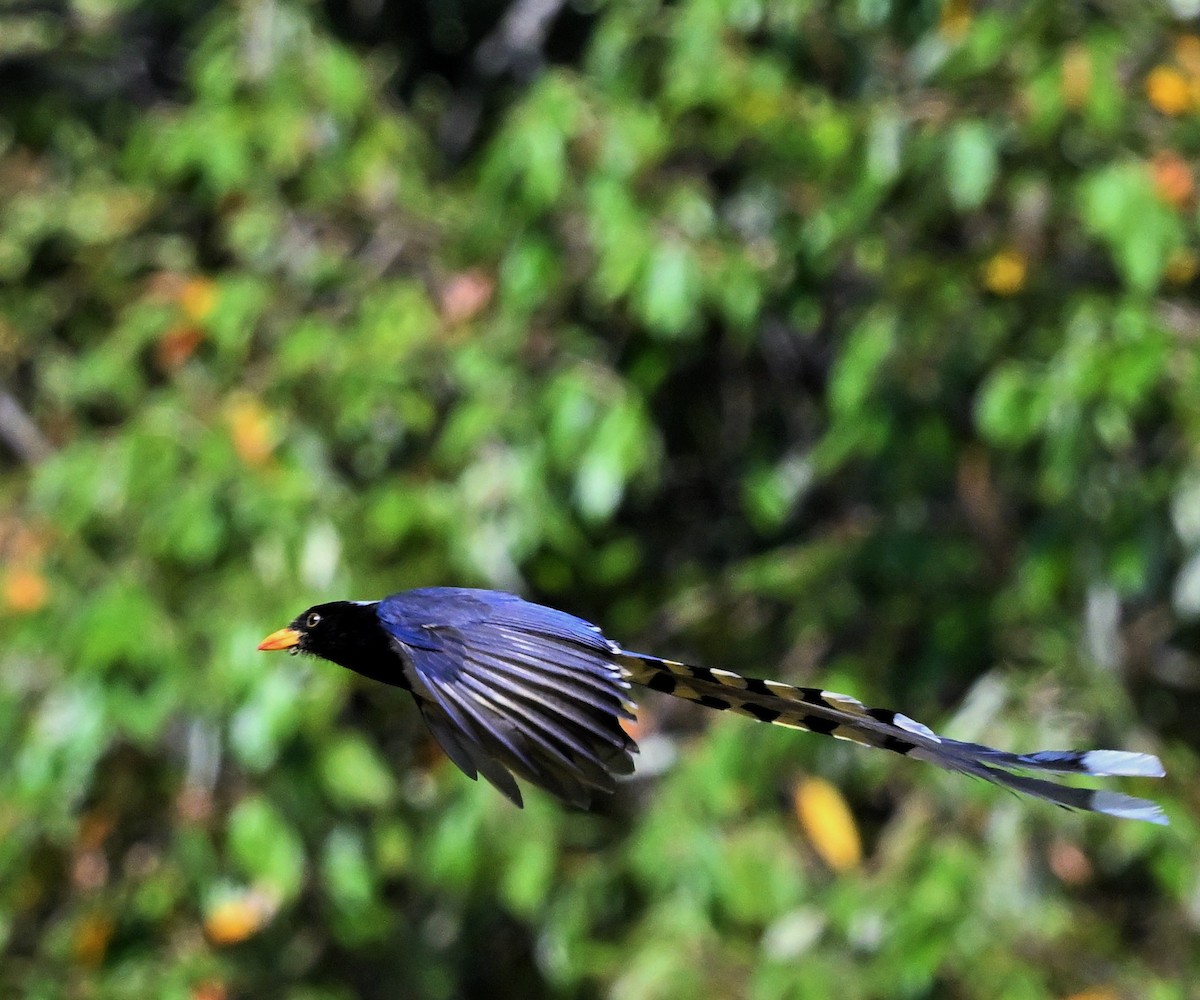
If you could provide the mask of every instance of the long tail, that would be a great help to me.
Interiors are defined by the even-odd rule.
[[[745,677],[729,671],[704,668],[621,649],[615,655],[631,682],[721,711],[730,711],[764,722],[843,739],[924,760],[950,771],[962,772],[1066,807],[1165,825],[1168,820],[1157,804],[1115,792],[1060,785],[1048,780],[1010,772],[1016,770],[1056,774],[1157,777],[1165,775],[1159,759],[1151,754],[1108,750],[1078,751],[1043,751],[1027,754],[1018,754],[938,736],[926,726],[892,710],[867,707],[853,697],[822,690]]]

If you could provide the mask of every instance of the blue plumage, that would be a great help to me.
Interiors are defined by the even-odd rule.
[[[632,682],[712,708],[880,748],[965,773],[1068,807],[1161,823],[1166,819],[1154,803],[1112,792],[1067,786],[1009,771],[1155,777],[1163,770],[1153,755],[1119,751],[1049,751],[1015,754],[942,737],[899,712],[868,707],[851,697],[817,688],[800,688],[629,651],[604,637],[598,627],[578,617],[502,592],[462,588],[425,588],[394,594],[378,602],[336,602],[315,606],[263,641],[260,649],[289,649],[321,656],[366,676],[410,690],[430,730],[451,759],[472,778],[482,775],[519,806],[523,798],[513,775],[522,777],[568,802],[585,807],[597,791],[612,791],[615,776],[632,773],[636,745],[621,723],[634,718],[628,692]]]
[[[405,663],[404,676],[432,732],[456,764],[472,777],[480,772],[518,804],[522,797],[509,772],[518,774],[574,804],[587,806],[594,790],[612,790],[612,775],[631,773],[636,745],[619,723],[633,717],[625,705],[629,686],[613,658],[614,648],[592,624],[566,613],[527,602],[509,593],[463,588],[425,588],[391,595],[376,605],[377,618]]]
[[[604,655],[611,652],[611,644],[604,639],[598,627],[580,618],[558,610],[529,602],[512,593],[470,588],[432,587],[411,590],[391,595],[377,603],[376,612],[385,629],[400,641],[420,644],[425,637],[421,627],[429,625],[460,629],[472,627],[483,622],[578,645]]]

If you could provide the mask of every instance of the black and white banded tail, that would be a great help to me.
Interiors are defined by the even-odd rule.
[[[927,727],[895,711],[866,707],[854,697],[814,688],[797,687],[774,681],[747,678],[729,671],[699,667],[618,648],[615,658],[631,682],[721,711],[729,711],[763,722],[838,738],[924,760],[950,771],[962,772],[1065,807],[1166,825],[1168,819],[1154,802],[1110,791],[1072,787],[1012,771],[1099,776],[1163,777],[1164,771],[1158,758],[1150,754],[1108,750],[1076,751],[1044,751],[1016,754],[973,743],[941,737]]]

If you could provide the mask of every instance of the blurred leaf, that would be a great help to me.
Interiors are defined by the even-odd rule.
[[[345,827],[334,830],[327,840],[322,860],[322,874],[330,894],[340,906],[351,909],[360,908],[374,899],[374,880],[360,836]]]
[[[697,261],[689,248],[678,239],[668,238],[659,242],[650,254],[642,279],[638,301],[640,314],[649,329],[660,334],[674,336],[688,332],[696,320],[701,278]]]
[[[218,946],[238,944],[262,930],[273,917],[277,908],[277,900],[269,894],[257,889],[236,889],[224,887],[214,892],[204,915],[204,930],[209,939]]]
[[[501,890],[506,903],[519,915],[534,917],[540,912],[552,887],[556,871],[556,856],[559,846],[548,837],[527,838],[519,843],[509,859],[505,868]]]
[[[798,783],[793,791],[793,802],[796,816],[812,847],[828,866],[839,873],[859,867],[862,860],[862,848],[857,826],[850,810],[841,794],[835,786],[819,778],[808,778]]]
[[[49,584],[37,568],[29,566],[13,566],[6,569],[0,579],[0,602],[6,610],[20,614],[32,613],[44,606],[49,596]]]
[[[734,921],[762,924],[778,913],[799,902],[802,894],[803,882],[795,853],[789,847],[784,834],[774,825],[750,824],[734,836],[727,838],[722,845],[723,863],[720,867],[718,897],[722,906]]]
[[[877,383],[879,373],[896,347],[896,318],[887,311],[880,311],[866,318],[851,334],[842,351],[831,377],[829,392],[830,406],[835,412],[850,415],[863,406]]]
[[[982,434],[998,443],[1012,445],[1022,444],[1035,434],[1040,424],[1040,416],[1031,379],[1021,364],[1013,362],[997,367],[992,373],[982,389],[976,405],[976,418]]]
[[[396,792],[395,781],[369,743],[358,734],[344,734],[322,750],[320,773],[327,792],[334,801],[344,806],[382,808],[394,799]]]
[[[959,209],[969,211],[980,207],[988,197],[998,173],[997,137],[986,123],[976,121],[957,124],[949,139],[947,151],[947,186],[952,203]]]
[[[299,836],[270,802],[258,795],[242,799],[230,814],[228,825],[229,848],[234,859],[245,874],[284,900],[292,898],[301,890],[305,871],[305,852]]]
[[[1087,178],[1081,189],[1081,205],[1084,220],[1088,227],[1106,243],[1125,282],[1135,291],[1150,292],[1158,286],[1172,252],[1182,244],[1183,235],[1179,220],[1156,195],[1149,172],[1141,164],[1121,163],[1104,168]]]

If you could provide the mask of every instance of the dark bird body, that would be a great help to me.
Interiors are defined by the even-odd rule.
[[[587,806],[596,791],[612,792],[615,776],[632,773],[636,745],[620,723],[634,718],[629,690],[632,683],[760,721],[845,739],[927,761],[1072,808],[1161,823],[1167,820],[1154,803],[1109,791],[1067,786],[1013,771],[1161,777],[1163,768],[1153,755],[1120,751],[1044,751],[1021,755],[942,737],[898,712],[867,707],[848,695],[744,677],[732,672],[694,666],[624,649],[583,619],[502,592],[460,588],[428,588],[402,592],[374,602],[336,602],[315,606],[263,641],[260,650],[287,649],[319,656],[373,679],[410,690],[430,730],[449,757],[473,780],[480,774],[519,806],[523,801],[514,774],[577,806]]]

